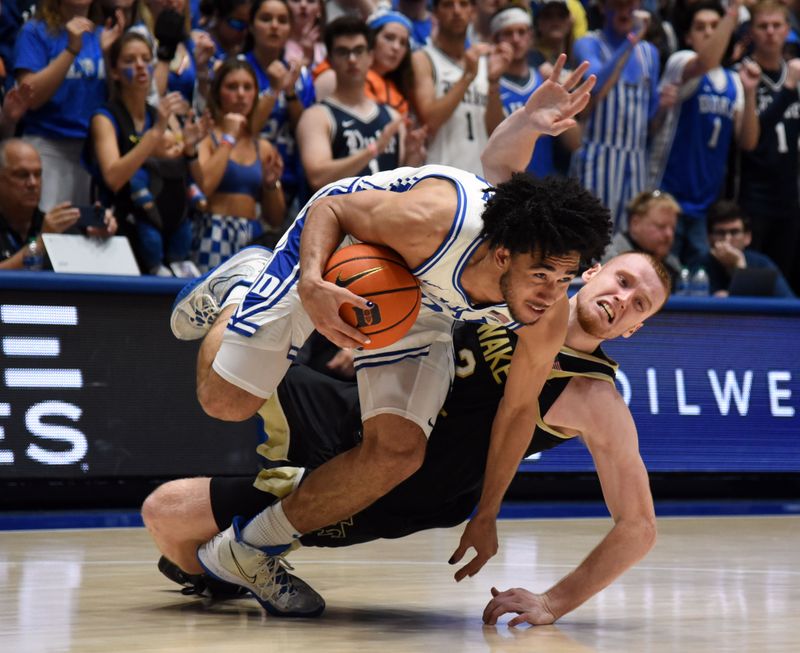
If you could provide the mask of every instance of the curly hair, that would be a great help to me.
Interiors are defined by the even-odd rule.
[[[509,180],[498,185],[490,198],[482,215],[484,226],[481,234],[489,240],[490,246],[507,248],[512,254],[537,251],[542,258],[550,256],[562,256],[577,251],[584,263],[588,264],[601,257],[610,241],[611,225],[610,213],[597,198],[573,179],[558,177],[535,178],[526,173],[515,173]]]

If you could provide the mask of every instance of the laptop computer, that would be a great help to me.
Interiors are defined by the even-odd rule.
[[[140,272],[127,238],[123,236],[119,236],[103,239],[71,234],[47,234],[42,235],[52,267],[55,272],[66,273],[140,276]]]
[[[765,268],[746,268],[742,269],[737,269],[734,273],[729,288],[729,296],[769,297],[774,296],[776,282],[778,273],[775,269]]]

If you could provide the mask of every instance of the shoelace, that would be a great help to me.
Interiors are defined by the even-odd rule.
[[[276,599],[283,593],[288,592],[291,596],[297,593],[287,572],[295,569],[283,556],[276,557],[265,555],[259,565],[259,575],[264,571],[264,579],[259,586],[259,595],[263,600],[268,601]],[[279,580],[279,575],[283,575],[283,579]],[[269,590],[268,594],[265,593]]]
[[[194,307],[195,314],[191,319],[202,324],[207,323],[212,324],[216,317],[215,313],[219,310],[216,301],[211,297],[203,293],[194,303],[193,309]]]

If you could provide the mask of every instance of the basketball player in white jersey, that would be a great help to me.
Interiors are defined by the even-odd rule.
[[[372,304],[338,285],[322,281],[322,269],[337,246],[358,240],[392,247],[403,257],[424,288],[423,310],[408,334],[392,346],[357,354],[355,358],[364,431],[363,445],[340,455],[315,470],[296,491],[289,483],[285,498],[244,525],[238,521],[197,551],[205,571],[218,578],[248,588],[267,610],[280,615],[312,616],[325,607],[318,594],[286,573],[282,556],[300,535],[356,514],[413,473],[422,463],[427,441],[454,374],[451,333],[454,320],[504,324],[519,334],[503,399],[493,425],[482,498],[452,560],[457,562],[471,546],[477,557],[456,573],[456,580],[476,573],[497,550],[495,519],[503,496],[525,450],[538,415],[536,400],[564,338],[568,313],[566,289],[581,262],[598,257],[608,243],[609,213],[571,179],[543,183],[519,174],[493,188],[473,174],[442,166],[407,168],[339,181],[320,190],[299,215],[243,298],[236,281],[258,268],[259,249],[247,252],[184,291],[176,303],[172,323],[176,336],[186,339],[205,335],[204,308],[211,302],[226,308],[202,345],[198,363],[198,396],[206,412],[221,419],[242,420],[252,416],[275,390],[300,346],[314,328],[340,347],[363,347],[369,340],[338,317],[339,306],[346,301],[368,312]],[[587,104],[594,78],[578,86],[586,64],[559,84],[563,57],[548,80],[508,122],[523,130],[499,129],[498,144],[530,147],[539,133],[557,134],[574,124],[572,117]],[[501,165],[489,164],[490,169],[501,172]]]
[[[485,117],[489,85],[487,56],[493,49],[488,43],[476,43],[468,48],[466,41],[467,31],[474,15],[474,3],[470,0],[433,0],[433,13],[438,25],[438,29],[430,44],[412,54],[412,62],[416,87],[415,106],[419,117],[431,136],[428,145],[426,162],[454,166],[478,174],[482,173],[480,159],[488,139]]]

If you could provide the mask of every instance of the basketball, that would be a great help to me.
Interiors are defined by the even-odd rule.
[[[370,337],[371,341],[364,349],[375,349],[387,346],[399,340],[410,328],[415,321],[420,310],[421,296],[420,285],[398,253],[385,247],[362,243],[342,248],[335,252],[329,260],[323,276],[326,281],[348,289],[355,294],[374,302],[373,309],[362,309],[349,304],[343,304],[340,309],[342,319]]]

